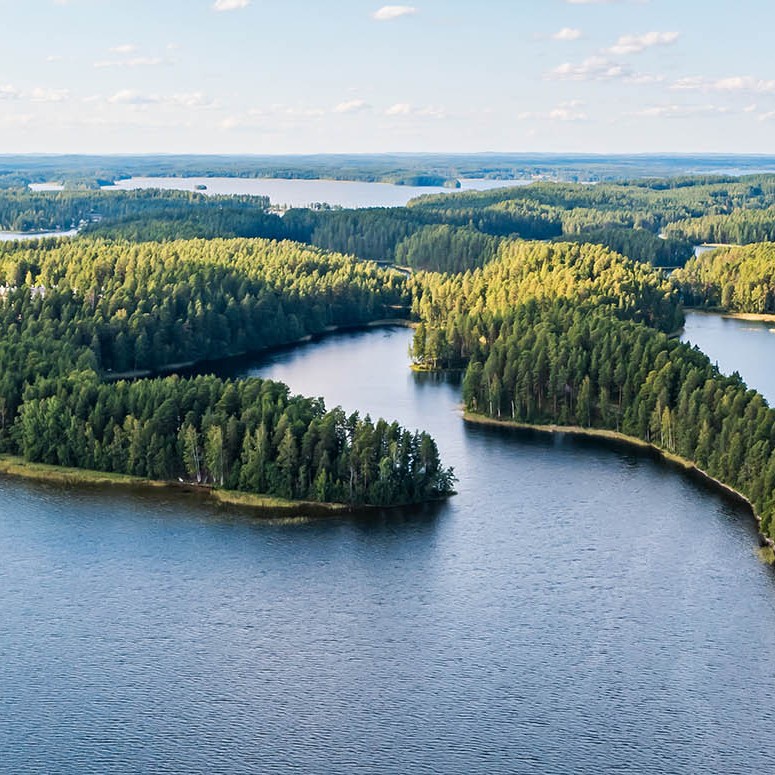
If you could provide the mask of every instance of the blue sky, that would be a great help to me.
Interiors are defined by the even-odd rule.
[[[772,55],[775,4],[768,0],[414,0],[388,4],[359,0],[0,0],[0,152],[199,152],[270,153],[416,151],[683,152],[775,152],[775,59]]]

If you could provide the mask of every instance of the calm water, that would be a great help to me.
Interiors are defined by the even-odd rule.
[[[77,235],[78,231],[77,228],[65,231],[31,232],[18,232],[0,231],[0,242],[19,240],[33,240],[48,237],[72,237]]]
[[[737,370],[749,386],[764,394],[771,406],[775,406],[775,328],[775,324],[726,318],[716,314],[690,311],[686,315],[686,323],[682,339],[696,345],[715,362],[723,373],[730,374]]]
[[[134,177],[104,188],[108,190],[128,190],[154,188],[194,191],[197,185],[207,186],[202,193],[228,195],[258,195],[269,196],[272,204],[296,207],[305,207],[315,203],[326,203],[348,208],[404,206],[411,199],[423,195],[469,190],[487,190],[495,188],[530,184],[530,180],[504,181],[477,179],[462,179],[460,189],[450,189],[439,187],[424,187],[402,186],[380,183],[325,180],[258,179],[218,177]]]
[[[562,438],[537,440],[462,424],[458,412],[459,386],[413,375],[407,368],[408,330],[392,329],[332,337],[233,371],[285,379],[295,390],[430,429],[460,476],[459,495],[439,508],[421,513],[285,525],[265,524],[198,505],[190,496],[102,495],[0,480],[0,770],[11,772],[360,773],[755,773],[772,771],[770,740],[775,718],[775,575],[754,557],[756,542],[750,514],[662,465],[630,453]]]

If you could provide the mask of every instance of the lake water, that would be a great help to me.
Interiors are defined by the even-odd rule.
[[[77,228],[65,231],[33,232],[20,232],[0,231],[0,242],[20,240],[34,240],[49,237],[72,237],[77,235],[78,231]]]
[[[63,490],[0,477],[0,770],[29,773],[446,773],[555,772],[746,773],[771,771],[770,735],[775,721],[775,575],[755,558],[756,539],[751,514],[649,457],[564,437],[544,438],[464,425],[459,414],[459,384],[408,370],[409,330],[397,328],[342,335],[229,368],[234,375],[256,374],[285,380],[296,391],[428,429],[460,477],[458,497],[430,509],[294,524],[269,524],[202,505],[193,496]]]
[[[764,395],[771,406],[775,406],[775,336],[775,323],[751,321],[723,317],[717,314],[694,311],[688,311],[682,339],[696,345],[714,361],[723,373],[728,374],[738,371],[749,387],[756,389]]]
[[[458,192],[468,190],[481,190],[529,184],[531,180],[503,181],[480,179],[461,179],[461,188],[401,186],[381,183],[351,181],[209,177],[135,177],[117,182],[114,186],[107,186],[104,190],[130,190],[150,188],[194,191],[198,185],[207,187],[202,193],[213,195],[256,195],[269,196],[272,204],[280,206],[305,207],[315,203],[326,203],[348,208],[404,206],[409,200],[423,195]]]

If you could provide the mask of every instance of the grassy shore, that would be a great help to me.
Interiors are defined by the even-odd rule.
[[[579,437],[611,441],[654,454],[666,462],[696,477],[710,487],[747,506],[755,518],[759,531],[760,539],[765,547],[771,551],[760,554],[762,558],[775,565],[775,542],[761,532],[761,518],[748,498],[743,494],[706,472],[690,460],[667,451],[642,439],[607,429],[587,428],[581,426],[547,425],[540,425],[497,419],[464,410],[463,417],[467,423],[510,428],[515,430],[528,431],[549,434],[567,434]]]
[[[97,487],[102,488],[115,487],[178,491],[195,493],[207,501],[248,510],[259,516],[268,518],[287,517],[319,517],[350,513],[354,511],[354,507],[344,504],[338,504],[287,500],[265,495],[214,489],[193,484],[152,480],[134,476],[27,462],[23,458],[7,455],[0,455],[0,474],[68,487]]]

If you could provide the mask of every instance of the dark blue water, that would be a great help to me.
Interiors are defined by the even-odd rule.
[[[198,504],[192,496],[122,495],[50,488],[0,478],[0,770],[9,772],[354,773],[646,772],[653,773],[771,772],[770,739],[775,719],[775,577],[756,557],[753,521],[746,511],[649,458],[565,438],[537,440],[461,423],[458,386],[414,375],[407,369],[410,332],[397,329],[339,336],[268,359],[256,371],[289,382],[294,390],[429,429],[460,476],[459,495],[436,510],[368,518],[271,525]]]

